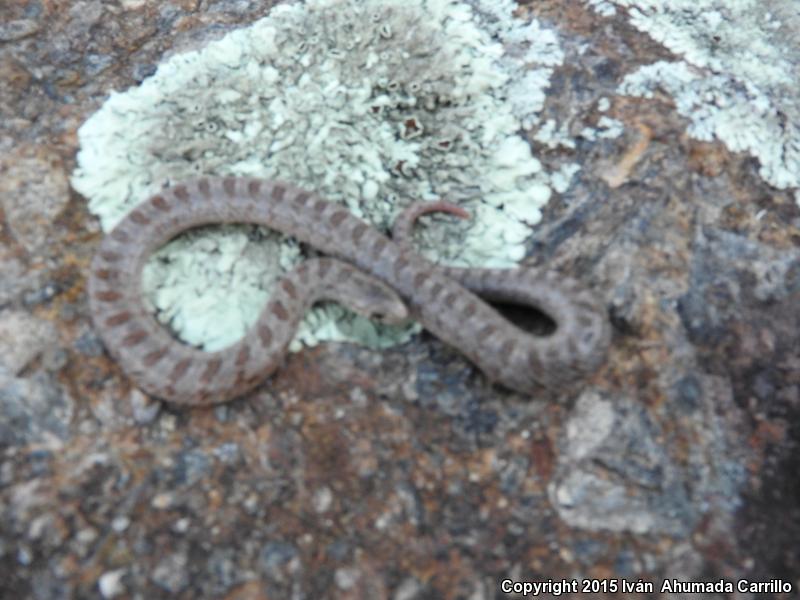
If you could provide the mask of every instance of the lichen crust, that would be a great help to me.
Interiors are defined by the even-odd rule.
[[[530,233],[551,193],[551,180],[519,131],[536,126],[551,72],[564,59],[555,33],[534,22],[514,18],[512,1],[399,0],[312,0],[277,5],[262,19],[195,50],[172,56],[138,86],[112,95],[79,130],[81,148],[71,182],[107,231],[139,201],[170,183],[201,174],[279,178],[316,191],[385,231],[399,212],[414,200],[443,198],[464,206],[473,216],[469,224],[442,217],[423,218],[417,232],[418,249],[432,259],[463,265],[508,266],[523,258]],[[236,341],[254,321],[278,275],[304,259],[308,251],[272,232],[249,226],[231,226],[190,231],[158,251],[145,269],[143,291],[160,319],[185,341],[213,351]],[[375,325],[336,306],[315,307],[301,327],[292,350],[324,340],[355,340],[376,348],[406,340],[415,329]]]
[[[689,119],[688,134],[696,139],[704,141],[719,140],[734,152],[746,152],[759,160],[759,175],[770,185],[779,189],[794,189],[795,197],[800,205],[800,85],[799,39],[800,17],[795,0],[611,0],[615,5],[626,8],[631,23],[677,55],[681,60],[658,62],[640,67],[625,77],[619,88],[621,94],[650,98],[658,91],[668,94],[674,99],[677,111]],[[596,9],[599,3],[588,0]]]

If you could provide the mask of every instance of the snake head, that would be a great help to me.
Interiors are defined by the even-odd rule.
[[[336,264],[335,268],[326,269],[327,276],[316,296],[320,298],[334,301],[344,305],[360,315],[389,324],[399,324],[409,320],[409,311],[405,303],[395,290],[376,277],[372,275],[357,269],[351,265],[332,259],[322,258],[312,260]]]
[[[383,284],[376,281],[366,281],[360,287],[358,295],[351,297],[348,303],[356,312],[370,319],[387,324],[400,324],[406,322],[409,318],[408,308],[395,291]]]

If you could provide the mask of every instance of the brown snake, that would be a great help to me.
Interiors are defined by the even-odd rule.
[[[445,203],[412,206],[398,219],[392,240],[352,215],[346,208],[286,183],[247,178],[202,178],[170,187],[137,206],[103,239],[91,265],[88,285],[92,319],[107,349],[138,387],[150,394],[178,404],[199,405],[229,400],[254,387],[279,366],[299,323],[311,304],[322,299],[333,299],[369,316],[379,316],[398,322],[410,315],[436,336],[462,352],[492,380],[526,394],[541,386],[558,389],[593,372],[603,362],[610,340],[610,325],[598,299],[575,281],[547,271],[525,267],[513,269],[450,268],[433,265],[409,248],[412,221],[425,212],[444,211],[463,216],[463,211]],[[194,227],[219,223],[255,223],[285,233],[332,257],[308,260],[281,278],[254,326],[237,343],[216,352],[205,352],[179,342],[155,320],[142,301],[141,272],[150,254],[181,232]],[[535,336],[513,325],[483,299],[536,307],[555,321],[556,331],[548,336]]]

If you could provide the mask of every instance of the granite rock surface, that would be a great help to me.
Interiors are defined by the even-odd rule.
[[[119,2],[22,0],[0,6],[0,353],[0,596],[11,598],[200,598],[503,599],[500,582],[622,578],[660,581],[783,580],[800,587],[800,448],[800,212],[791,191],[773,189],[759,177],[759,162],[716,141],[693,141],[668,95],[634,99],[616,93],[623,76],[641,65],[677,57],[628,23],[622,8],[607,17],[578,2],[521,3],[517,13],[557,29],[566,60],[554,73],[543,110],[575,143],[545,143],[528,136],[538,158],[550,171],[577,162],[581,172],[544,209],[526,260],[582,278],[604,295],[615,335],[606,365],[572,394],[524,398],[490,386],[462,357],[425,333],[398,347],[377,352],[349,344],[326,344],[290,356],[283,368],[252,395],[215,408],[180,411],[143,396],[109,359],[91,326],[85,294],[86,269],[101,235],[99,225],[67,182],[78,150],[76,130],[112,90],[136,85],[167,55],[196,47],[268,13],[269,5],[249,1],[125,0]],[[619,136],[599,136],[603,117],[622,124]]]

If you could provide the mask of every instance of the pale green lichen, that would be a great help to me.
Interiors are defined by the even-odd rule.
[[[800,63],[797,59],[800,48],[797,32],[800,27],[800,17],[795,0],[612,0],[617,5],[627,8],[631,23],[685,59],[678,62],[660,62],[642,67],[625,78],[620,88],[622,94],[649,97],[658,89],[674,97],[678,112],[690,119],[689,134],[700,140],[720,139],[730,150],[747,152],[759,159],[761,175],[766,182],[779,189],[795,188],[796,199],[800,200],[800,144]]]
[[[552,69],[563,59],[555,34],[535,23],[526,23],[514,18],[512,1],[396,0],[312,0],[275,6],[266,18],[195,51],[173,56],[137,88],[114,94],[79,130],[81,148],[72,182],[108,230],[137,203],[166,184],[197,175],[247,175],[288,180],[318,192],[385,230],[400,210],[414,200],[444,198],[462,205],[474,216],[469,224],[434,218],[435,227],[419,226],[418,246],[429,257],[466,265],[509,265],[523,257],[527,238],[551,192],[551,181],[518,131],[536,123]],[[298,245],[254,226],[194,231],[165,246],[147,266],[143,289],[159,314],[183,339],[213,350],[235,341],[256,318],[277,276],[304,257]],[[311,311],[292,348],[324,339],[354,339],[378,347],[407,338],[411,330],[380,328],[346,313],[338,306]]]

